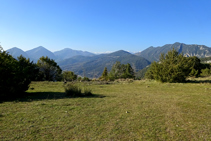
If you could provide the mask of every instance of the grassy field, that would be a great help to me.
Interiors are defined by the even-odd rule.
[[[59,82],[32,82],[28,91],[29,97],[13,101],[9,101],[0,103],[0,140],[211,140],[211,84],[198,81],[187,83],[160,83],[152,81],[146,81],[135,81],[131,83],[124,82],[111,84],[90,84],[86,86],[92,89],[94,95],[92,97],[72,98],[66,97],[64,93],[63,83]]]

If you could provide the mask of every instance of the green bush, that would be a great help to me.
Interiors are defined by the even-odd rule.
[[[75,97],[79,97],[82,96],[81,89],[78,85],[74,84],[67,84],[65,87],[65,92],[67,96]]]
[[[81,80],[84,81],[89,81],[91,80],[87,77],[85,77]]]
[[[166,54],[161,54],[159,62],[153,62],[150,66],[145,75],[146,78],[150,79],[154,79],[161,82],[168,82],[172,83],[177,82],[184,82],[188,76],[194,77],[198,77],[200,75],[202,66],[199,59],[196,57],[185,57],[174,49],[172,50],[171,50]]]
[[[92,91],[91,89],[84,86],[83,87],[78,84],[70,83],[66,85],[65,86],[65,90],[66,96],[75,97],[92,96],[90,95],[92,95]],[[83,89],[83,94],[82,92]]]
[[[39,70],[35,64],[28,59],[27,59],[22,56],[18,57],[18,59],[16,59],[14,58],[5,51],[4,52],[2,48],[0,51],[0,95],[1,98],[8,98],[21,97],[24,93],[29,88],[29,84],[30,84],[32,80],[34,80]]]
[[[209,76],[211,73],[210,74],[210,69],[206,68],[201,70],[202,71],[201,76]]]
[[[135,78],[135,74],[133,69],[129,63],[127,64],[121,64],[118,60],[112,67],[112,68],[108,75],[108,79],[111,81],[116,79],[125,78],[123,79],[130,78]]]
[[[69,71],[63,71],[62,74],[62,79],[68,81],[73,81],[77,79],[77,75],[75,74],[73,73],[75,72]]]
[[[84,96],[91,96],[92,94],[92,90],[90,88],[84,87]]]

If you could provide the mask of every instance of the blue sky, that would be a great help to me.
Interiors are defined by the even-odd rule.
[[[18,47],[25,51],[39,46],[43,46],[52,51],[60,50],[66,48],[94,52],[101,52],[123,50],[134,52],[141,51],[151,46],[162,46],[166,44],[170,44],[176,42],[180,42],[188,44],[197,44],[204,45],[211,47],[211,0],[0,0],[0,43],[5,50],[14,47]]]

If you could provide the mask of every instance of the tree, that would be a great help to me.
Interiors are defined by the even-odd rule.
[[[77,75],[73,74],[75,73],[71,71],[64,71],[63,70],[62,75],[63,80],[69,81],[73,81],[77,79]]]
[[[1,48],[0,53],[0,97],[6,97],[10,98],[15,97],[19,97],[23,95],[26,90],[28,90],[30,82],[38,72],[36,65],[28,59],[28,60],[22,56],[18,57],[18,60],[17,60],[10,55]]]
[[[114,79],[125,78],[134,78],[134,71],[129,63],[125,65],[126,64],[121,64],[121,63],[117,61],[112,67],[111,72],[110,70],[108,77],[109,75],[109,79],[114,80]]]
[[[107,80],[108,78],[108,76],[107,67],[105,67],[101,77],[99,78],[102,80]]]
[[[0,75],[1,73],[0,78],[0,93],[1,97],[3,97],[9,95],[14,94],[16,90],[16,84],[15,86],[16,80],[17,78],[15,77],[16,73],[17,60],[16,60],[10,55],[6,52],[1,49],[0,56]]]
[[[30,62],[30,59],[27,59],[21,55],[21,56],[18,57],[17,62],[18,60],[17,64],[18,62],[16,69],[17,73],[16,75],[17,77],[21,77],[21,86],[18,87],[21,89],[25,89],[26,91],[29,87],[29,83],[30,85],[31,81],[35,80],[39,73],[39,69],[37,65],[32,62],[34,61]]]
[[[125,71],[122,76],[124,78],[134,78],[134,76],[135,74],[133,69],[129,63],[127,64],[124,66],[122,66],[126,68]]]
[[[44,57],[44,56],[40,58],[37,62],[37,64],[39,68],[40,73],[39,80],[45,80],[50,81],[61,80],[61,75],[62,71],[61,69],[54,60],[47,57],[48,56]]]
[[[106,78],[107,76],[107,67],[105,67],[103,72],[102,77]]]
[[[154,79],[158,81],[165,82],[184,82],[188,76],[198,76],[200,73],[201,72],[200,67],[200,60],[196,57],[192,57],[188,58],[183,56],[183,54],[179,54],[175,49],[171,50],[166,54],[167,55],[161,54],[160,57],[159,62],[153,62],[148,70],[146,74],[146,77],[150,79]]]
[[[118,60],[112,67],[111,71],[109,73],[109,79],[113,80],[116,79],[120,76],[121,70],[121,64]]]
[[[189,65],[190,71],[189,76],[196,77],[197,77],[201,74],[201,70],[203,67],[203,66],[200,62],[201,60],[195,56],[191,57],[189,57],[188,56],[187,61]]]

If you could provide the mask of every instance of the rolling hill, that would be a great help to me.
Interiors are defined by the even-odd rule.
[[[64,60],[58,63],[62,70],[70,70],[77,74],[78,75],[84,76],[92,78],[96,78],[100,77],[105,67],[107,67],[108,71],[110,71],[113,64],[117,61],[122,62],[120,63],[125,64],[130,63],[133,68],[137,71],[144,68],[150,64],[150,62],[142,57],[137,56],[122,50],[118,51],[113,53],[97,55],[90,57],[86,57],[78,56]]]

